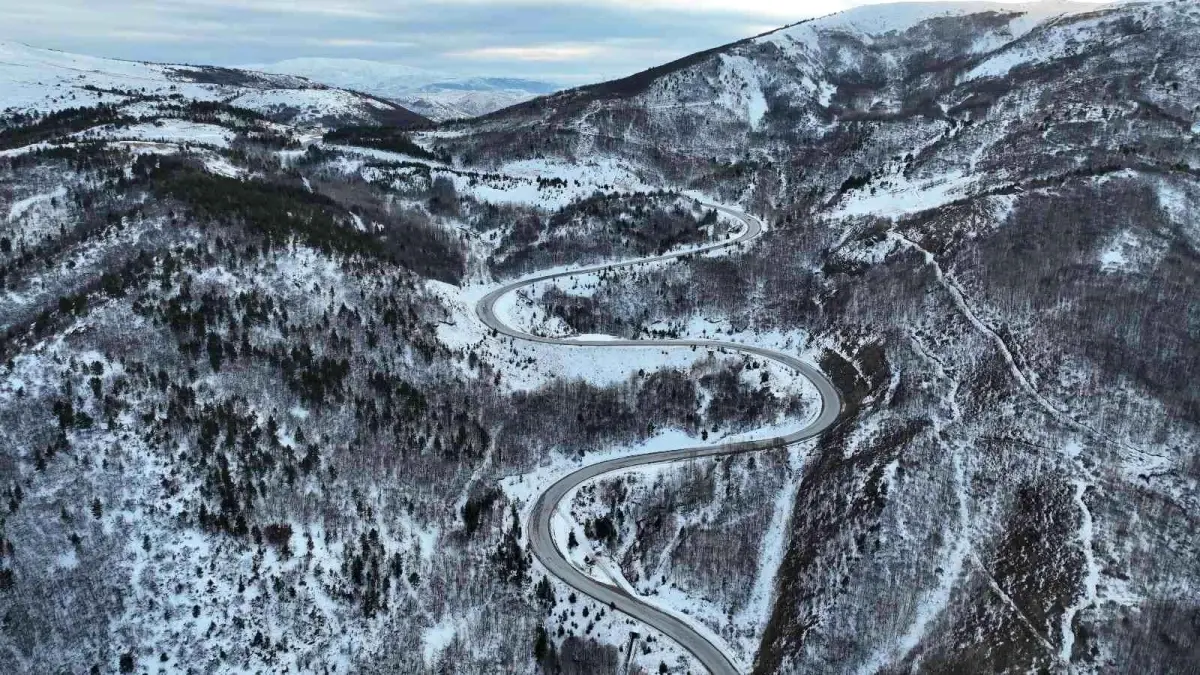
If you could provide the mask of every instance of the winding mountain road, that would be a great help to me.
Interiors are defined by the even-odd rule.
[[[537,283],[559,278],[671,259],[735,246],[759,236],[763,229],[762,222],[753,216],[719,205],[706,204],[742,222],[745,227],[737,237],[691,250],[531,277],[498,288],[480,300],[476,308],[477,315],[484,324],[498,333],[516,339],[572,347],[667,347],[686,348],[699,347],[751,354],[774,361],[790,368],[810,380],[820,394],[821,412],[805,427],[781,436],[747,441],[683,448],[622,457],[585,466],[560,479],[543,492],[534,506],[531,518],[530,544],[533,555],[556,577],[574,589],[653,627],[677,642],[714,675],[735,675],[740,671],[720,648],[681,619],[633,596],[620,587],[601,582],[574,568],[555,542],[552,531],[552,517],[563,499],[578,485],[605,474],[644,465],[780,448],[817,435],[835,423],[841,411],[840,395],[831,381],[815,367],[793,356],[768,349],[725,341],[701,339],[594,340],[544,337],[527,333],[507,325],[496,316],[495,306],[500,297]]]

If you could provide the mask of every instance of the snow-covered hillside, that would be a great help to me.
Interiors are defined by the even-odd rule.
[[[559,90],[560,86],[535,81],[500,78],[467,78],[460,80],[439,81],[390,97],[406,107],[432,119],[441,121],[481,116]]]
[[[943,87],[968,85],[1001,65],[1033,64],[1073,53],[1071,45],[1089,42],[1087,32],[1119,20],[1086,19],[1094,13],[1102,17],[1109,9],[1096,3],[1051,1],[1030,3],[917,2],[865,6],[788,26],[761,36],[703,52],[618,80],[569,90],[507,110],[469,127],[478,132],[507,133],[519,128],[534,134],[512,134],[510,153],[540,154],[547,148],[536,143],[539,128],[567,129],[579,136],[573,152],[585,152],[598,145],[627,144],[630,150],[666,145],[675,156],[718,158],[729,163],[745,155],[745,150],[775,138],[786,144],[827,134],[832,119],[876,120],[888,115],[911,114],[916,106],[939,96]],[[944,109],[961,103],[963,96],[943,96],[939,103]],[[546,138],[546,145],[562,144],[563,138]],[[964,63],[976,64],[978,69],[961,68]]]
[[[136,105],[149,99],[225,102],[285,121],[297,123],[389,121],[393,123],[418,124],[421,119],[395,103],[314,83],[292,76],[259,74],[214,67],[145,63],[93,57],[37,48],[4,41],[0,46],[0,113],[7,115],[32,112],[47,113],[65,109],[103,104]]]
[[[524,79],[495,77],[465,77],[393,63],[354,59],[316,58],[296,58],[273,63],[244,66],[250,70],[298,76],[329,85],[365,92],[394,101],[418,113],[435,120],[459,119],[482,115],[561,89],[552,83]]]
[[[0,73],[0,98],[14,103],[0,123],[0,604],[8,621],[0,632],[0,661],[13,673],[210,671],[530,673],[594,663],[599,670],[693,667],[685,653],[617,612],[578,599],[529,561],[522,521],[529,495],[502,485],[600,453],[616,454],[663,437],[687,438],[729,413],[634,378],[631,362],[598,353],[582,358],[493,339],[474,313],[473,302],[502,276],[534,265],[641,255],[720,237],[726,225],[688,197],[647,188],[628,166],[515,163],[507,172],[481,172],[432,157],[397,127],[313,129],[341,112],[339,100],[374,100],[285,78],[203,68],[187,69],[217,83],[179,79],[172,67],[108,61],[14,47]],[[677,380],[701,356],[682,352],[667,363],[649,349],[642,364]],[[704,396],[737,394],[737,379],[700,386]],[[772,397],[751,418],[774,421],[783,406]],[[740,372],[737,361],[703,359],[716,372]],[[537,242],[541,222],[562,223],[551,240]],[[566,431],[592,416],[597,422],[586,438]],[[279,115],[276,105],[301,106],[304,114]]]
[[[788,27],[613,81],[564,92],[425,135],[432,147],[483,166],[512,166],[514,158],[623,163],[649,184],[683,185],[750,206],[773,224],[761,245],[732,258],[621,274],[541,298],[533,307],[554,330],[623,335],[689,335],[694,326],[717,326],[736,335],[804,335],[848,401],[844,424],[795,461],[802,464],[766,626],[745,621],[741,580],[766,553],[727,556],[774,505],[724,466],[597,484],[595,502],[578,502],[581,529],[607,517],[603,536],[578,547],[597,566],[608,560],[669,609],[690,612],[732,644],[759,635],[753,669],[761,673],[928,672],[1191,672],[1199,655],[1197,549],[1200,350],[1196,214],[1200,212],[1200,86],[1200,4],[1170,0],[1150,3],[910,4],[865,7]],[[716,489],[731,502],[713,508],[693,495]]]
[[[545,281],[502,300],[496,314],[530,333],[591,339],[697,337],[768,347],[813,361],[837,384],[844,405],[838,426],[785,452],[739,454],[608,474],[578,486],[556,514],[552,533],[579,571],[612,581],[724,644],[734,662],[758,673],[1193,673],[1200,650],[1200,460],[1200,84],[1200,6],[1174,1],[1105,7],[930,4],[870,7],[799,24],[614,81],[551,96],[436,130],[356,125],[404,115],[388,102],[285,75],[104,60],[5,44],[0,53],[0,397],[0,660],[13,673],[106,672],[697,673],[696,662],[659,632],[565,587],[529,556],[532,505],[557,478],[596,461],[791,428],[817,413],[810,389],[785,369],[713,349],[566,347],[508,339],[480,322],[475,302],[516,277],[730,241],[732,223],[694,198],[733,204],[765,221],[763,234],[726,250]]]

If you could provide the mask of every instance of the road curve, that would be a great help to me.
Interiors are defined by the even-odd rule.
[[[578,591],[655,628],[677,642],[714,675],[738,675],[738,669],[719,648],[682,620],[631,595],[619,587],[597,581],[573,567],[559,549],[552,535],[551,522],[558,505],[570,491],[580,484],[604,474],[643,465],[780,448],[817,435],[835,423],[841,411],[841,399],[832,382],[815,367],[793,356],[772,350],[725,341],[700,339],[577,340],[546,337],[529,334],[504,324],[495,314],[495,304],[503,296],[528,286],[552,279],[670,259],[736,246],[760,235],[764,226],[757,218],[723,206],[706,204],[740,221],[746,226],[737,237],[695,249],[617,263],[605,264],[526,278],[499,288],[482,298],[476,306],[476,314],[484,324],[498,333],[517,339],[573,347],[701,347],[753,354],[785,365],[810,380],[820,394],[821,412],[805,427],[782,436],[748,441],[682,448],[616,458],[583,467],[555,482],[538,498],[531,515],[530,545],[532,552],[551,574]]]

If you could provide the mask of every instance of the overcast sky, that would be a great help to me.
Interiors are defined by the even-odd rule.
[[[807,18],[866,3],[873,0],[0,0],[0,38],[68,51],[130,59],[226,65],[264,63],[305,56],[360,58],[393,62],[460,75],[500,75],[546,79],[571,84],[621,76],[697,51]]]

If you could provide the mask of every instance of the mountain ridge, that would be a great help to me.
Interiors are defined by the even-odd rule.
[[[1043,21],[1052,17],[1103,11],[1107,5],[1073,0],[1036,0],[1032,2],[1005,3],[982,0],[968,0],[964,2],[935,2],[911,1],[861,6],[799,21],[681,57],[675,60],[621,78],[573,87],[548,97],[552,100],[566,100],[614,95],[619,97],[638,94],[658,77],[699,64],[711,57],[725,53],[737,47],[789,36],[787,32],[806,27],[825,30],[856,32],[866,35],[896,31],[932,18],[960,16],[988,12],[1026,16],[1036,21]],[[539,99],[535,102],[516,103],[512,109],[525,110],[545,104]],[[494,118],[505,109],[482,117]]]
[[[235,101],[244,107],[292,121],[324,121],[336,123],[388,123],[410,128],[430,126],[431,121],[393,102],[362,93],[345,90],[287,75],[250,72],[231,68],[109,59],[40,48],[15,42],[0,42],[0,75],[8,84],[5,111],[32,110],[45,113],[89,103],[122,103],[150,94],[167,95],[176,93],[199,99]]]

